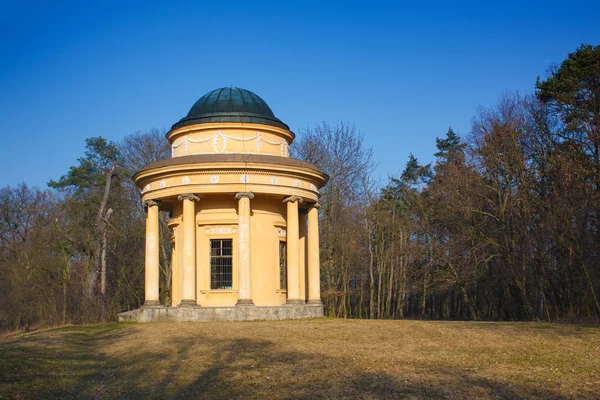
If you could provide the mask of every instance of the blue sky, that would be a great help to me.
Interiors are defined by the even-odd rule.
[[[423,162],[432,161],[436,138],[444,135],[450,125],[461,135],[469,134],[471,120],[479,106],[492,106],[505,92],[532,92],[538,74],[543,77],[550,63],[559,63],[582,43],[600,45],[600,2],[498,2],[492,6],[481,2],[269,2],[63,2],[59,4],[27,2],[0,5],[0,186],[22,183],[44,187],[49,179],[58,179],[83,154],[85,138],[100,135],[116,142],[132,132],[169,127],[185,115],[197,99],[214,88],[233,85],[251,90],[266,100],[276,115],[296,131],[322,122],[350,121],[363,133],[366,146],[371,147],[378,166],[376,173],[382,180],[401,171],[411,151]]]

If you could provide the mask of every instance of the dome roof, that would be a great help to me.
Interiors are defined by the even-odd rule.
[[[225,122],[253,123],[271,125],[289,130],[289,127],[280,120],[274,116],[273,112],[262,98],[250,91],[244,89],[233,87],[226,87],[213,90],[200,98],[192,107],[187,115],[171,128],[174,129],[189,125],[206,123]]]

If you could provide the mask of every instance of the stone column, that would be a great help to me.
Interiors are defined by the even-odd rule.
[[[179,267],[183,275],[182,296],[181,306],[197,306],[196,297],[196,235],[195,206],[194,202],[200,200],[195,194],[183,194],[178,196],[178,200],[183,202],[183,216],[181,234],[183,235],[182,246],[183,264]]]
[[[143,203],[147,207],[146,230],[145,263],[145,299],[144,306],[159,306],[159,223],[158,219],[159,205],[158,201],[148,200]]]
[[[176,307],[179,303],[178,299],[180,290],[181,290],[179,283],[179,273],[177,263],[178,263],[177,256],[177,233],[178,225],[172,227],[172,231],[171,242],[172,246],[171,259],[171,294],[172,302],[171,306]]]
[[[308,211],[308,263],[308,304],[321,304],[320,293],[320,265],[319,242],[318,213],[319,203],[315,203]]]
[[[253,305],[251,289],[251,261],[250,208],[250,200],[254,198],[254,194],[250,192],[239,192],[234,197],[239,200],[238,205],[239,220],[238,225],[238,300],[237,305]]]
[[[177,229],[175,240],[175,245],[176,255],[175,253],[177,271],[176,284],[177,290],[173,292],[175,296],[175,306],[179,306],[181,304],[183,288],[183,255],[182,251],[183,247],[183,217],[181,216]]]
[[[287,222],[286,226],[287,236],[287,304],[298,304],[302,303],[300,296],[299,240],[299,231],[298,204],[303,201],[301,197],[297,196],[290,196],[283,200],[287,203]]]
[[[303,303],[307,301],[308,295],[308,270],[307,237],[308,236],[307,229],[307,215],[306,211],[299,207],[299,239],[298,243],[299,249],[299,260],[300,282],[300,298]]]

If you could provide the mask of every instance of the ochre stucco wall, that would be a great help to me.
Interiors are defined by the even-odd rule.
[[[250,124],[223,123],[217,124],[207,124],[187,126],[170,132],[168,138],[172,146],[172,157],[196,154],[221,154],[242,153],[265,154],[285,157],[289,157],[289,147],[294,137],[290,131],[268,125]]]
[[[237,242],[238,224],[237,200],[231,195],[212,195],[201,198],[196,204],[196,281],[197,303],[203,306],[234,306],[238,298]],[[251,260],[251,278],[252,298],[256,306],[266,306],[283,305],[286,301],[286,291],[279,288],[280,267],[279,252],[279,242],[285,239],[282,232],[286,229],[285,205],[279,197],[257,195],[251,202],[251,240],[250,244]],[[233,239],[233,264],[232,289],[210,289],[210,239]],[[177,305],[181,300],[181,273],[177,264],[173,276],[173,305]],[[306,298],[306,268],[305,245],[301,245],[301,297]],[[178,238],[176,230],[175,259],[182,260]],[[172,221],[181,220],[180,207],[175,207]],[[302,237],[304,242],[306,228]],[[300,226],[306,225],[301,222]]]

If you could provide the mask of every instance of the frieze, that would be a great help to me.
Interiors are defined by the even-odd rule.
[[[213,226],[209,227],[205,227],[205,233],[208,235],[214,235],[231,234],[235,234],[237,233],[237,229],[236,227],[228,226]]]
[[[183,146],[184,154],[188,155],[199,154],[206,154],[206,152],[201,152],[189,153],[189,143],[200,144],[212,141],[212,149],[214,153],[225,153],[227,149],[228,140],[247,142],[254,141],[256,152],[261,154],[262,142],[274,146],[279,146],[281,157],[289,157],[289,145],[286,139],[282,139],[279,141],[272,141],[267,139],[257,132],[253,135],[245,137],[240,137],[224,134],[221,130],[213,135],[203,139],[190,139],[187,135],[172,144],[171,149],[171,153],[172,157],[175,157],[175,150],[181,146]]]

